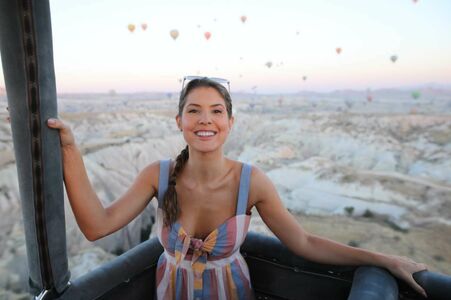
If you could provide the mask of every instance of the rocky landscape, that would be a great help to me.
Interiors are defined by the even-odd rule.
[[[228,157],[256,165],[265,171],[275,184],[284,203],[307,230],[353,246],[407,256],[427,264],[431,270],[451,274],[451,150],[451,91],[428,89],[423,91],[420,99],[411,99],[409,91],[395,90],[374,91],[372,102],[367,101],[365,92],[343,91],[326,94],[302,93],[291,95],[268,95],[238,94],[233,97],[236,122],[225,148]],[[152,94],[106,95],[60,95],[58,104],[61,117],[73,128],[94,188],[105,205],[121,195],[141,169],[152,161],[176,156],[185,144],[174,122],[177,104],[176,94]],[[4,120],[0,125],[0,299],[27,299],[27,266],[17,180],[10,125]],[[153,235],[154,208],[152,204],[137,218],[125,228],[108,237],[93,243],[87,241],[76,225],[69,204],[66,203],[66,220],[69,260],[72,278],[77,277]],[[250,229],[270,234],[255,210]],[[6,120],[6,96],[0,96],[0,119]]]

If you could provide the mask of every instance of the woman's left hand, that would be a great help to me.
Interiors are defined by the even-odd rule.
[[[413,289],[427,298],[427,295],[423,288],[417,283],[413,277],[413,274],[419,271],[427,270],[427,265],[422,263],[418,263],[414,261],[407,257],[398,256],[392,255],[388,255],[390,263],[387,268],[392,274],[408,283]]]

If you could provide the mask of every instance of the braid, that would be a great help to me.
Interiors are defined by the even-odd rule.
[[[163,201],[164,223],[167,227],[168,226],[172,225],[177,219],[179,215],[179,208],[177,198],[177,193],[175,188],[177,176],[180,174],[189,158],[189,153],[188,146],[186,146],[177,157],[175,167],[173,171],[169,177],[169,183],[167,191],[164,196]]]

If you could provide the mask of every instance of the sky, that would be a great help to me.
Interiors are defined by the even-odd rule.
[[[383,0],[222,0],[198,1],[176,0],[77,0],[50,0],[57,90],[61,93],[80,92],[172,92],[180,90],[180,78],[186,75],[204,75],[230,79],[232,92],[291,93],[307,90],[323,92],[345,89],[369,89],[424,86],[430,84],[451,85],[451,0]],[[173,28],[179,31],[178,39],[172,39],[169,33]],[[127,27],[132,23],[137,27],[132,34]],[[204,37],[206,30],[212,34],[209,40]],[[394,64],[390,59],[391,55],[399,57]],[[0,74],[0,86],[4,86],[3,74]],[[148,24],[145,32],[141,27],[142,22]],[[244,24],[240,18],[244,15],[248,18]],[[335,51],[338,47],[342,49],[340,55]]]

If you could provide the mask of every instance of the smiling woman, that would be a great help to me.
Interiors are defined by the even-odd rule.
[[[103,206],[87,175],[82,156],[69,126],[57,118],[48,1],[0,1],[0,42],[11,116],[24,217],[31,291],[38,299],[141,299],[250,299],[347,299],[382,299],[398,299],[397,277],[402,299],[417,299],[424,290],[435,299],[445,299],[451,292],[450,277],[426,271],[426,266],[404,257],[383,254],[341,244],[306,232],[284,206],[272,182],[259,168],[224,157],[223,146],[234,123],[231,97],[226,87],[209,78],[190,79],[181,92],[176,122],[188,145],[174,160],[155,161],[144,167],[126,192],[109,206]],[[146,242],[101,268],[70,283],[66,257],[62,178],[79,228],[89,240],[96,240],[120,229],[139,215],[155,196],[158,203],[157,226],[158,238]],[[267,238],[254,234],[247,235],[253,206],[257,209],[262,218],[278,239]],[[361,265],[375,265],[371,268],[355,268]]]
[[[223,86],[210,79],[205,78],[203,79],[197,79],[190,81],[181,94],[181,100],[179,106],[179,112],[176,118],[177,124],[179,128],[183,133],[185,140],[194,147],[198,146],[204,148],[204,155],[213,149],[221,149],[219,146],[224,143],[233,125],[234,119],[232,115],[232,104],[230,96]],[[195,141],[210,141],[210,143],[199,143]],[[193,137],[196,137],[193,141]]]

